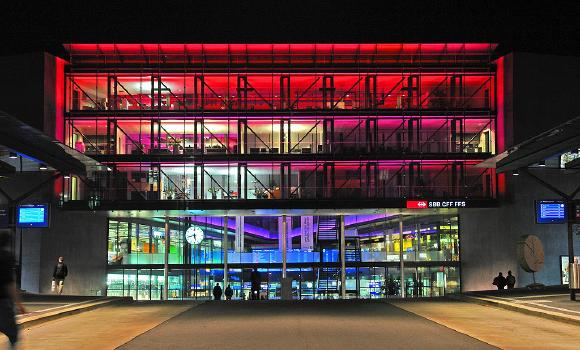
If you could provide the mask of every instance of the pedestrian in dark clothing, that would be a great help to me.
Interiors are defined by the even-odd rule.
[[[21,314],[27,313],[20,299],[20,294],[16,286],[14,275],[14,259],[12,255],[8,250],[8,246],[11,238],[6,234],[0,234],[0,333],[5,334],[8,338],[12,349],[16,348],[16,344],[18,340],[18,327],[16,323],[14,305]]]
[[[499,289],[497,290],[503,290],[507,284],[506,279],[503,275],[502,272],[499,272],[498,276],[495,277],[492,283],[494,285]]]
[[[508,276],[507,274],[506,279],[507,289],[513,289],[515,285],[516,281],[516,280],[515,276],[513,276],[511,271],[512,270],[508,271]]]
[[[58,258],[58,261],[53,270],[52,291],[61,296],[63,289],[64,285],[64,281],[68,274],[68,269],[66,264],[64,264],[64,259],[62,256]]]
[[[225,290],[226,301],[227,300],[231,300],[233,295],[233,291],[230,285],[228,284]]]
[[[222,293],[222,289],[219,284],[220,283],[216,283],[215,287],[213,288],[213,292],[214,300],[221,300]]]
[[[251,274],[251,300],[258,300],[260,299],[261,279],[261,274],[255,267]]]

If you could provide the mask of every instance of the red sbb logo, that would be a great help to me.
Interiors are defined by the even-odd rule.
[[[429,207],[428,201],[420,200],[410,200],[406,202],[406,208],[413,209],[425,209]]]
[[[416,209],[439,208],[467,208],[467,201],[439,201],[417,200],[408,200],[406,203],[406,208],[411,209]]]

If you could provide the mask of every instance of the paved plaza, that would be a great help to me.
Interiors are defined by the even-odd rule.
[[[580,326],[494,307],[446,299],[386,301],[361,300],[331,301],[262,301],[204,302],[138,302],[126,304],[116,304],[22,328],[22,349],[162,349],[219,349],[228,348],[245,349],[268,348],[317,349],[414,349],[418,348],[439,349],[530,349],[571,349],[580,343]],[[7,344],[6,338],[0,338],[0,349]]]

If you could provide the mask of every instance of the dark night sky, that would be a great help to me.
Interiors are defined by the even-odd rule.
[[[0,25],[3,43],[0,54],[47,50],[54,53],[62,53],[61,43],[70,42],[335,42],[500,42],[500,52],[513,50],[570,55],[580,55],[580,20],[580,7],[577,1],[477,1],[473,0],[455,1],[414,1],[410,0],[388,1],[293,1],[273,0],[267,3],[244,1],[207,0],[203,2],[191,1],[90,1],[79,0],[73,1],[46,1],[44,5],[11,1],[0,9]]]

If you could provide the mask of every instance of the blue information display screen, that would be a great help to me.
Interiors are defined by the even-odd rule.
[[[565,223],[567,220],[567,209],[566,205],[564,201],[536,201],[536,222],[541,224],[544,223]]]
[[[42,204],[40,205],[26,205],[18,206],[17,213],[17,227],[48,227],[49,210],[47,204]]]

